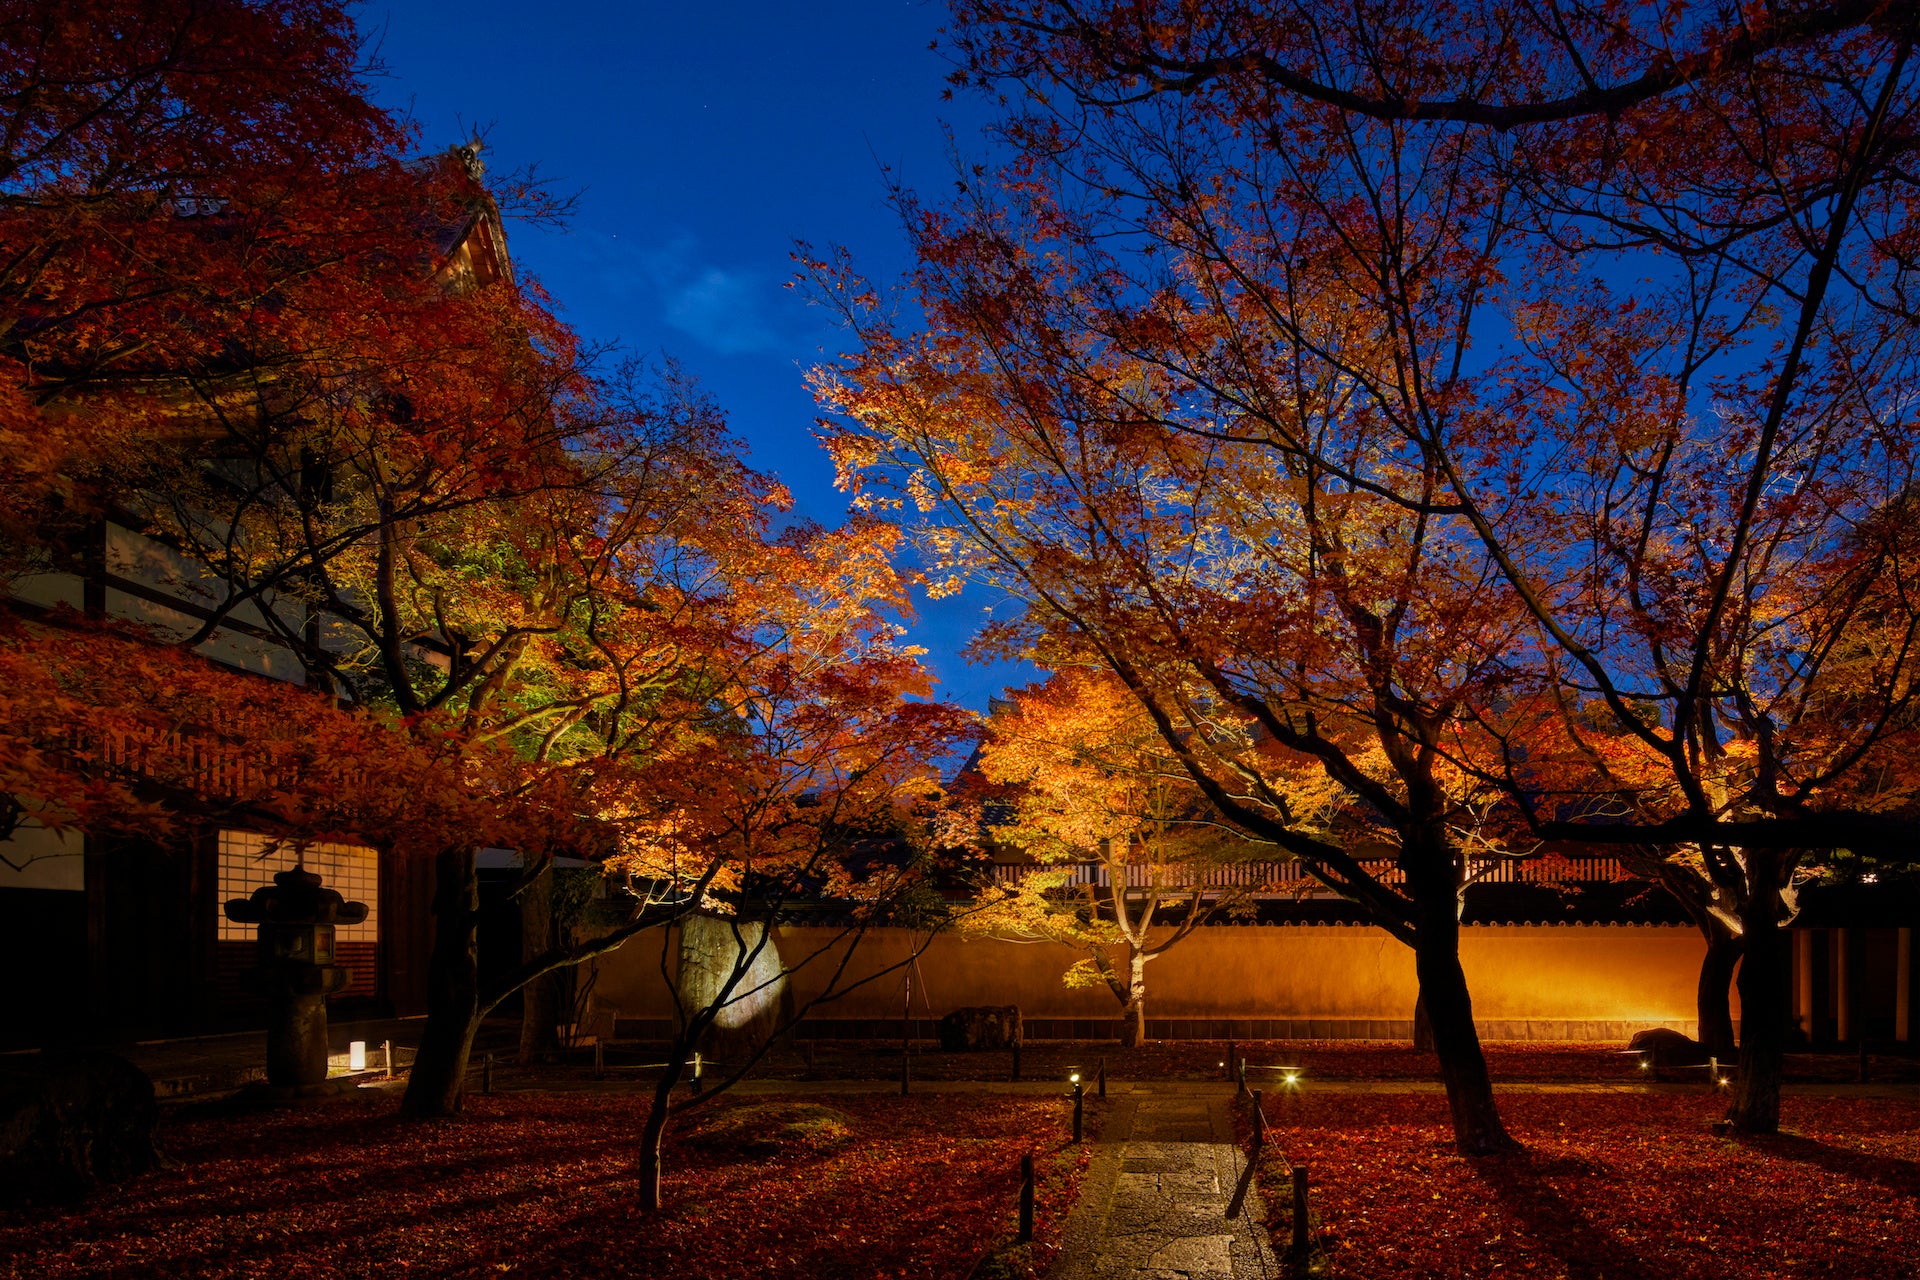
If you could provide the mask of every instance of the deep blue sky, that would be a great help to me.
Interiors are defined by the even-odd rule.
[[[810,431],[817,413],[803,380],[806,368],[845,345],[829,317],[787,290],[794,240],[847,245],[871,279],[891,282],[907,263],[904,240],[885,202],[883,166],[930,195],[951,187],[946,125],[964,149],[977,152],[984,107],[973,98],[941,99],[949,64],[928,47],[948,14],[939,0],[642,0],[638,4],[480,0],[454,8],[415,0],[370,0],[357,15],[388,68],[376,94],[418,121],[427,148],[457,143],[479,125],[486,133],[489,165],[508,170],[533,161],[563,189],[583,191],[578,214],[565,231],[509,227],[515,265],[536,274],[585,338],[679,359],[727,411],[759,467],[777,472],[795,493],[797,512],[829,525],[841,520],[846,504]],[[1030,677],[967,665],[957,656],[990,600],[976,589],[923,607],[912,638],[927,647],[944,696],[980,710],[1002,684]]]

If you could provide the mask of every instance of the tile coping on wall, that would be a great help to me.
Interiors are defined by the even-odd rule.
[[[1412,1039],[1411,1019],[1295,1018],[1148,1018],[1147,1040],[1363,1040],[1404,1041]],[[1661,1024],[1691,1035],[1695,1026],[1691,1020],[1492,1020],[1475,1022],[1481,1038],[1488,1041],[1623,1042],[1639,1031]],[[906,1029],[901,1019],[813,1018],[803,1020],[793,1034],[798,1040],[899,1040]],[[1023,1037],[1030,1041],[1063,1040],[1119,1040],[1121,1019],[1023,1018]],[[673,1023],[668,1019],[615,1018],[615,1038],[630,1040],[664,1040],[672,1037]],[[911,1039],[938,1040],[938,1021],[930,1018],[912,1018]]]

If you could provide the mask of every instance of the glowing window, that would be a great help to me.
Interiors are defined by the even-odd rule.
[[[376,851],[371,847],[331,843],[314,843],[306,846],[302,861],[306,869],[322,877],[323,887],[334,889],[349,901],[365,902],[370,910],[362,924],[337,926],[336,942],[375,942],[378,938],[378,865]],[[283,844],[265,835],[224,829],[219,834],[217,902],[248,897],[257,888],[270,884],[274,874],[295,865],[295,852],[291,844]],[[229,920],[220,913],[218,937],[224,941],[251,941],[255,936],[255,926]]]

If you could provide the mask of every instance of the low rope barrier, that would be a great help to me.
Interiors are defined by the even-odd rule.
[[[1309,1171],[1305,1164],[1288,1162],[1292,1203],[1290,1241],[1283,1258],[1284,1274],[1291,1276],[1317,1276],[1326,1274],[1326,1259],[1316,1240],[1309,1204]],[[1264,1112],[1262,1090],[1252,1090],[1250,1096],[1252,1127],[1252,1141],[1246,1164],[1223,1216],[1229,1221],[1244,1215],[1246,1202],[1268,1140],[1268,1125]],[[1289,1086],[1297,1082],[1298,1067],[1278,1068],[1295,1074],[1288,1078]],[[1256,1231],[1264,1229],[1263,1225],[1248,1220],[1249,1228]]]

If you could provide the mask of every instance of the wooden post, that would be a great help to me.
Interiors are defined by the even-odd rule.
[[[1097,1075],[1097,1084],[1098,1096],[1103,1099],[1107,1096],[1107,1082],[1104,1056],[1098,1060]]]
[[[1795,1010],[1796,1020],[1809,1045],[1816,1037],[1812,932],[1804,927],[1790,930],[1793,942]]]
[[[389,1081],[395,1078],[395,1067],[393,1043],[390,1039],[384,1042],[384,1060],[386,1071],[386,1077]]]
[[[1293,1204],[1290,1254],[1297,1257],[1304,1257],[1310,1249],[1310,1237],[1308,1221],[1308,1171],[1305,1165],[1293,1165],[1291,1171]]]
[[[1032,1154],[1024,1154],[1021,1161],[1021,1184],[1019,1198],[1019,1218],[1018,1239],[1022,1242],[1029,1242],[1033,1239],[1034,1223],[1035,1175]]]
[[[1260,1094],[1256,1090],[1252,1096],[1254,1107],[1254,1123],[1253,1138],[1246,1166],[1242,1172],[1226,1208],[1225,1217],[1230,1221],[1241,1214],[1248,1193],[1256,1176],[1264,1144],[1264,1119],[1260,1110]]]
[[[1868,966],[1868,930],[1864,928],[1852,928],[1846,934],[1848,955],[1846,971],[1850,990],[1849,997],[1852,1038],[1864,1045],[1868,1038],[1869,971]]]
[[[1248,1092],[1246,1072],[1247,1072],[1247,1065],[1243,1059],[1238,1065],[1236,1093],[1240,1096],[1246,1096]]]
[[[1839,929],[1834,931],[1832,949],[1837,977],[1835,984],[1837,996],[1837,1039],[1842,1043],[1854,1040],[1861,1032],[1859,989],[1860,960],[1858,943],[1863,932],[1856,929]]]
[[[696,1095],[702,1092],[703,1055],[697,1050],[693,1055],[692,1070],[690,1081],[690,1088],[692,1093]]]
[[[483,1084],[482,1093],[490,1095],[493,1091],[493,1055],[489,1052],[484,1056],[483,1065]]]
[[[1897,1042],[1908,1043],[1912,1042],[1913,966],[1913,930],[1910,926],[1897,929],[1895,987],[1895,1019],[1894,1034]]]

